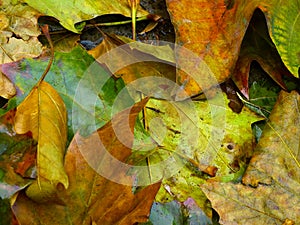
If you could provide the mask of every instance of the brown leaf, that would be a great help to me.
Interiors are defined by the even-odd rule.
[[[37,17],[41,14],[29,6],[21,2],[5,1],[1,1],[0,5],[1,9],[0,16],[0,64],[19,60],[26,57],[37,57],[42,51],[42,44],[39,42],[37,37],[40,33],[37,21]]]
[[[278,183],[271,186],[260,186],[256,188],[245,186],[241,184],[225,183],[219,183],[216,182],[212,183],[208,183],[202,187],[202,189],[212,203],[212,207],[217,211],[220,217],[220,224],[229,225],[254,225],[267,224],[282,225],[286,219],[292,220],[299,224],[300,203],[299,194],[299,189],[289,192]]]
[[[300,223],[300,163],[299,145],[300,135],[300,97],[297,92],[287,93],[282,91],[266,125],[265,129],[243,178],[243,183],[253,187],[245,186],[241,184],[236,185],[229,183],[209,183],[201,187],[212,203],[213,207],[220,215],[220,222],[223,224],[282,224],[286,221],[294,221],[295,224]]]
[[[104,34],[104,39],[98,46],[88,52],[99,62],[105,64],[116,77],[122,77],[126,84],[130,84],[134,89],[147,95],[152,97],[155,93],[157,98],[169,98],[172,91],[175,85],[175,80],[174,53],[170,46],[158,46],[134,42],[130,42],[128,39],[119,37],[115,35]],[[144,82],[132,82],[140,78],[151,78]],[[167,92],[166,97],[160,92]],[[166,78],[165,82],[158,78]],[[163,82],[159,87],[158,81]],[[154,94],[154,87],[158,89]]]
[[[123,163],[131,153],[130,147],[133,141],[133,128],[137,114],[145,104],[147,100],[137,104],[131,109],[125,110],[115,116],[113,120],[87,138],[82,137],[77,133],[71,143],[66,156],[65,167],[71,184],[67,190],[61,190],[59,197],[63,201],[63,205],[53,204],[39,204],[29,199],[22,193],[18,196],[16,201],[13,205],[14,212],[18,220],[22,225],[31,224],[76,224],[127,225],[147,221],[152,202],[160,186],[160,183],[154,184],[147,187],[136,194],[132,194],[132,186],[119,184],[126,182],[129,184],[133,182],[132,178],[128,176],[119,168],[114,167],[107,159],[107,152]],[[109,169],[108,173],[119,180],[120,183],[113,182],[100,175],[92,168],[93,164],[92,159],[98,165],[97,169],[105,168]],[[124,145],[116,135],[116,130],[121,135],[121,139],[127,139]],[[129,119],[129,126],[125,124]],[[100,139],[102,144],[99,146]]]
[[[294,189],[295,185],[299,187],[300,179],[300,151],[299,147],[300,135],[299,137],[300,129],[300,97],[298,93],[294,91],[290,94],[282,91],[280,94],[272,112],[270,116],[270,120],[267,124],[260,141],[254,153],[249,166],[243,179],[243,183],[255,186],[259,184],[268,184],[273,180],[281,183],[283,187]]]
[[[9,99],[13,97],[15,94],[16,96],[16,90],[14,86],[10,80],[4,75],[0,72],[0,96],[4,98]]]

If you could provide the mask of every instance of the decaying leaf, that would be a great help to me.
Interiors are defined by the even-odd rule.
[[[300,118],[299,109],[300,98],[298,92],[287,93],[282,91],[266,125],[261,138],[243,178],[243,184],[234,185],[231,183],[210,183],[203,185],[202,189],[211,201],[214,208],[220,215],[220,223],[225,224],[283,224],[286,219],[293,221],[296,224],[300,222],[299,218],[300,212],[300,191],[299,187],[300,179],[299,136]]]
[[[0,96],[4,98],[9,99],[13,97],[15,94],[16,96],[16,90],[14,86],[10,80],[4,75],[0,72]]]
[[[131,158],[135,163],[149,168],[145,171],[137,173],[138,182],[153,182],[163,178],[162,186],[156,198],[157,201],[164,202],[170,201],[174,199],[183,202],[189,197],[193,197],[200,208],[204,210],[207,215],[211,217],[211,213],[206,203],[207,199],[201,190],[198,185],[206,181],[203,172],[218,179],[226,181],[236,181],[240,179],[244,171],[244,165],[247,160],[251,156],[254,142],[251,127],[251,123],[262,119],[249,110],[244,108],[240,114],[235,113],[227,106],[228,102],[224,94],[219,94],[220,99],[211,100],[210,102],[204,101],[194,101],[168,102],[164,100],[150,99],[146,106],[145,115],[149,136],[153,140],[152,145],[152,150],[150,145],[145,145],[146,139],[136,143],[134,154]],[[137,151],[146,148],[150,149],[147,151]],[[235,130],[240,132],[231,132]]]
[[[56,189],[57,185],[62,184],[66,189],[68,186],[68,178],[64,170],[63,162],[67,139],[67,114],[64,102],[54,88],[46,82],[44,80],[33,88],[33,89],[21,104],[17,108],[14,127],[17,133],[20,134],[31,132],[34,139],[38,142],[37,151],[37,182],[32,184],[27,190],[27,195],[34,199],[39,200],[46,199],[57,190]]]
[[[151,206],[154,198],[160,186],[160,183],[151,185],[143,189],[136,194],[132,194],[132,187],[111,181],[100,175],[88,164],[92,161],[86,161],[86,157],[81,154],[90,155],[91,160],[93,155],[94,162],[98,164],[98,169],[105,167],[109,169],[109,173],[119,179],[120,182],[134,183],[132,177],[128,176],[119,168],[111,166],[110,162],[106,160],[102,160],[102,157],[107,157],[107,152],[123,163],[126,159],[130,154],[130,145],[133,141],[133,135],[128,137],[128,129],[132,134],[136,116],[146,102],[142,101],[134,106],[116,115],[113,119],[116,122],[110,122],[87,138],[82,137],[77,133],[70,146],[66,155],[65,166],[71,184],[67,190],[61,190],[59,197],[63,201],[63,205],[53,204],[39,204],[26,197],[23,193],[19,194],[13,205],[14,212],[19,222],[24,225],[43,224],[79,224],[124,225],[133,224],[137,222],[146,222],[149,215]],[[117,137],[114,129],[117,129],[118,133],[127,140],[125,146]],[[124,118],[129,119],[129,124],[124,125]],[[102,144],[100,148],[94,146],[99,146],[100,140]]]
[[[18,2],[12,3],[14,2],[9,0],[7,1],[2,1],[0,4],[1,13],[0,14],[0,63],[6,63],[19,60],[23,58],[30,57],[36,57],[41,54],[42,50],[42,44],[38,41],[37,37],[40,33],[37,22],[37,18],[40,13],[35,10],[27,5]]]
[[[127,0],[118,0],[108,1],[104,0],[100,1],[92,1],[78,0],[80,1],[66,0],[62,1],[50,0],[43,1],[43,4],[34,0],[24,0],[27,4],[48,16],[52,16],[59,20],[62,25],[67,29],[76,33],[78,33],[85,27],[78,23],[80,22],[91,19],[97,16],[108,14],[121,14],[127,17],[131,17],[131,10],[128,4]],[[149,14],[144,10],[140,6],[137,12],[137,17],[145,16]],[[52,10],[54,6],[56,10]]]
[[[280,55],[284,56],[283,60],[294,76],[298,76],[297,68],[300,66],[299,57],[299,30],[300,25],[298,16],[299,14],[299,0],[293,0],[288,2],[275,0],[271,1],[245,0],[228,1],[190,0],[186,1],[178,0],[168,0],[167,5],[176,33],[176,43],[180,44],[195,53],[195,57],[186,57],[186,52],[182,52],[179,48],[177,61],[178,65],[188,65],[194,68],[200,60],[204,61],[212,71],[216,81],[207,80],[208,82],[203,81],[200,88],[198,82],[191,78],[191,74],[186,74],[179,71],[177,80],[179,85],[186,84],[185,89],[190,95],[197,94],[202,90],[206,90],[215,83],[222,82],[228,78],[233,72],[242,40],[252,15],[255,9],[259,8],[265,13],[270,34],[278,50]],[[198,69],[196,76],[206,77],[210,75]],[[293,10],[288,12],[291,7]]]
[[[282,91],[279,96],[276,104],[270,116],[270,121],[268,121],[262,135],[261,140],[255,151],[243,180],[244,183],[249,185],[256,186],[259,184],[269,184],[270,179],[280,183],[283,186],[293,189],[295,184],[300,182],[300,163],[299,144],[300,138],[299,134],[300,120],[300,96],[294,91],[290,94]]]

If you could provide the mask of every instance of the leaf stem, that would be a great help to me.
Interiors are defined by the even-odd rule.
[[[54,59],[54,49],[53,45],[49,32],[48,25],[43,25],[45,26],[41,26],[41,28],[44,34],[47,39],[48,43],[49,42],[51,53],[50,59],[46,68],[38,82],[36,86],[38,86],[45,78],[50,69]]]
[[[86,25],[86,28],[90,28],[96,26],[111,26],[122,25],[132,23],[132,20],[127,20],[125,21],[109,22],[104,23],[100,23],[90,24]],[[142,17],[136,18],[135,20],[136,22],[141,21],[148,20],[148,16],[144,16]]]

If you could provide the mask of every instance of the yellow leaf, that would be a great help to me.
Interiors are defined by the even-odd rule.
[[[62,99],[53,87],[46,82],[42,81],[39,85],[35,86],[26,98],[17,108],[15,120],[15,131],[20,134],[31,132],[34,139],[38,142],[37,159],[37,166],[38,178],[36,183],[28,189],[28,195],[37,200],[47,199],[55,193],[57,185],[62,184],[66,189],[68,186],[68,178],[64,170],[63,161],[67,138],[67,119],[66,108]]]

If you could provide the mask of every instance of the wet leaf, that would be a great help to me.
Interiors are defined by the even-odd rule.
[[[114,117],[113,120],[87,138],[82,137],[77,133],[69,148],[66,156],[65,167],[70,180],[70,187],[66,190],[61,190],[59,198],[63,200],[63,205],[51,204],[39,204],[27,198],[23,193],[19,194],[13,205],[13,210],[18,220],[22,224],[66,224],[70,223],[75,224],[101,224],[106,225],[110,224],[114,225],[118,224],[123,225],[133,224],[137,222],[146,222],[148,217],[153,200],[161,183],[151,185],[143,189],[136,194],[132,193],[131,186],[119,184],[107,179],[95,171],[89,164],[92,161],[86,161],[88,155],[90,159],[94,159],[94,163],[98,164],[98,169],[104,168],[109,169],[109,173],[120,181],[129,184],[133,182],[132,178],[126,175],[122,168],[114,167],[109,160],[100,160],[107,157],[109,153],[122,162],[131,154],[130,145],[132,145],[133,135],[128,138],[128,130],[133,133],[133,127],[136,116],[145,102],[145,100],[132,108],[121,112]],[[114,132],[117,130],[121,136],[127,140],[125,144],[120,141]],[[123,124],[125,118],[130,123],[125,125]],[[98,145],[101,139],[102,145]]]
[[[211,201],[214,208],[219,214],[221,219],[221,224],[233,224],[234,220],[238,224],[283,224],[286,219],[292,220],[295,224],[299,223],[300,203],[299,175],[300,171],[299,160],[299,104],[300,100],[299,96],[296,92],[288,93],[282,91],[266,125],[261,138],[243,178],[243,183],[253,187],[249,187],[241,184],[235,185],[231,183],[209,183],[204,185],[203,190]]]
[[[114,79],[109,72],[105,70],[102,66],[95,62],[93,58],[89,55],[80,47],[76,47],[70,52],[66,53],[56,52],[53,64],[45,79],[48,83],[52,85],[62,98],[68,111],[68,136],[69,142],[72,138],[74,133],[79,129],[86,134],[93,132],[98,128],[102,126],[111,119],[112,107],[114,100],[125,85],[121,79]],[[1,69],[15,85],[17,90],[16,102],[15,107],[21,103],[31,90],[48,64],[48,57],[41,57],[37,59],[27,59],[13,63],[1,65]],[[133,104],[130,97],[123,91],[122,97],[124,100],[119,105],[115,105],[114,112],[117,112]]]
[[[36,57],[41,54],[42,50],[42,46],[37,37],[40,33],[37,22],[37,17],[39,16],[39,12],[28,6],[17,2],[17,4],[12,1],[8,0],[9,1],[2,1],[0,4],[1,13],[0,14],[0,55],[0,63],[6,63],[19,60],[23,58],[32,57]]]
[[[64,170],[63,163],[67,139],[67,114],[65,105],[60,96],[53,87],[43,80],[42,82],[37,84],[21,104],[17,108],[14,126],[17,133],[20,134],[31,132],[34,139],[38,142],[37,151],[37,183],[33,183],[27,190],[27,195],[36,200],[46,198],[48,194],[56,191],[56,186],[61,184],[66,188],[68,188],[68,178]]]
[[[84,28],[84,24],[78,24],[80,22],[94,18],[97,16],[108,14],[121,14],[127,17],[131,17],[131,10],[128,4],[127,0],[122,0],[104,1],[106,0],[98,1],[86,1],[82,0],[78,1],[66,0],[65,1],[49,0],[43,1],[43,4],[33,0],[23,0],[28,4],[39,11],[48,16],[52,16],[59,20],[62,25],[67,29],[73,32],[78,33]],[[149,14],[144,10],[142,10],[140,6],[137,12],[137,17],[145,16]],[[54,6],[56,10],[52,10]]]
[[[185,1],[179,0],[168,0],[167,5],[176,33],[176,43],[182,45],[196,54],[186,60],[186,52],[178,51],[178,58],[177,63],[180,65],[187,65],[194,68],[200,60],[204,61],[212,71],[215,81],[209,79],[208,82],[203,81],[199,88],[199,82],[194,79],[198,77],[207,77],[212,76],[200,70],[191,78],[191,74],[178,73],[178,79],[179,85],[186,83],[185,89],[190,95],[197,94],[202,90],[205,90],[217,83],[222,82],[230,76],[234,69],[241,43],[252,15],[255,9],[259,8],[265,13],[267,21],[270,34],[279,52],[279,54],[283,56],[283,60],[294,76],[298,76],[297,72],[299,65],[299,37],[298,33],[300,25],[298,17],[299,14],[298,9],[299,1],[295,0],[287,2],[269,1],[262,1],[254,0],[244,1],[240,0],[232,1],[226,1],[220,0],[216,1],[200,0]],[[288,13],[290,7],[294,9]]]

